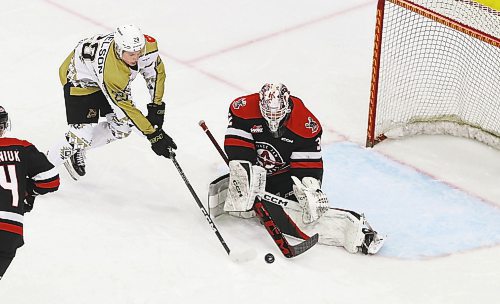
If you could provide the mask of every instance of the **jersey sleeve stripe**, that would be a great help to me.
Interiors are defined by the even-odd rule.
[[[50,181],[37,181],[36,180],[35,185],[37,188],[48,189],[55,189],[59,187],[60,183],[60,179],[58,177],[57,179]]]
[[[23,215],[11,212],[4,211],[0,211],[0,219],[8,220],[20,223],[21,224],[23,224],[23,219],[24,219]]]
[[[248,139],[253,141],[254,140],[252,134],[248,132],[244,131],[240,129],[232,128],[228,128],[226,132],[226,136],[236,136]]]
[[[292,159],[318,159],[318,160],[322,158],[322,156],[321,152],[293,152],[290,157]]]
[[[33,177],[33,180],[38,181],[46,180],[55,178],[58,174],[58,170],[56,168],[52,168],[52,169],[42,172],[41,172]]]
[[[321,162],[294,162],[292,161],[290,165],[292,169],[305,168],[315,168],[322,169],[323,167],[323,163]]]
[[[23,227],[18,226],[11,224],[4,223],[0,222],[0,230],[1,230],[13,233],[20,235],[23,235]]]
[[[243,140],[232,138],[226,138],[224,142],[224,145],[227,146],[231,146],[244,147],[249,148],[255,150],[255,146],[254,144]]]

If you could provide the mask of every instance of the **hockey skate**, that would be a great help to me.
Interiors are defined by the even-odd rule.
[[[361,252],[364,254],[376,254],[382,247],[385,241],[385,237],[381,236],[375,231],[372,228],[369,223],[365,220],[364,221],[364,225],[366,226],[362,228],[362,231],[365,237],[363,242],[361,246]],[[363,217],[364,218],[364,215],[362,215]]]
[[[76,153],[75,153],[69,158],[65,161],[64,165],[70,175],[74,180],[78,180],[80,177],[85,175],[86,174],[85,167],[85,150],[83,149],[78,149]]]

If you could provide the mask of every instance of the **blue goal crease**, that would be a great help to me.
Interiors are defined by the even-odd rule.
[[[323,181],[323,188],[330,200],[332,206],[351,210],[365,214],[367,219],[374,229],[388,238],[379,254],[384,256],[411,259],[445,256],[451,254],[500,244],[500,209],[486,203],[480,199],[416,171],[370,150],[349,142],[338,142],[323,147],[323,156],[325,171]]]

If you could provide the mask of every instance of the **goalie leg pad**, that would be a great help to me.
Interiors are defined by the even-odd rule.
[[[218,178],[209,184],[209,189],[208,202],[210,215],[215,218],[225,213],[224,210],[224,205],[227,197],[229,185],[229,173]],[[251,210],[252,211],[240,212],[236,211],[232,212],[228,212],[229,215],[246,219],[249,218],[255,217],[255,211]]]
[[[227,196],[229,181],[229,173],[218,178],[210,183],[209,187],[208,200],[209,212],[211,216],[215,218],[224,213],[224,204]]]
[[[288,204],[285,208],[287,212],[291,217],[305,233],[319,233],[319,243],[324,245],[344,247],[349,253],[356,253],[360,251],[365,254],[374,254],[378,252],[384,244],[385,238],[372,229],[366,220],[364,216],[352,211],[340,209],[330,208],[320,219],[315,222],[307,224],[301,220],[303,212],[299,206]]]
[[[256,196],[264,194],[266,181],[266,170],[259,166],[254,165],[252,166],[250,162],[246,161],[232,160],[229,164],[230,176],[229,181],[228,192],[224,207],[224,211],[229,212],[235,211],[239,212],[244,211],[248,211],[252,209]]]

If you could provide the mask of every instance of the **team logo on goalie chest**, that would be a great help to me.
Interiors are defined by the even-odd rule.
[[[279,152],[275,147],[268,143],[264,142],[256,142],[257,158],[259,165],[267,170],[267,175],[272,174],[284,169],[287,165]]]

